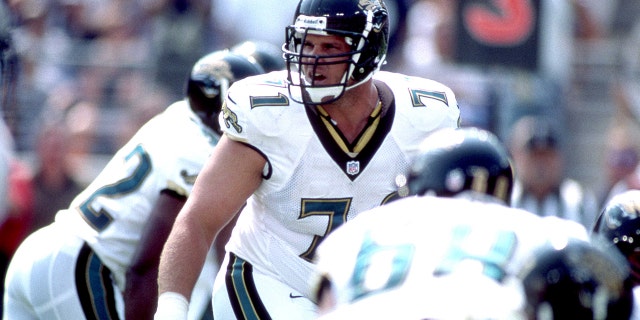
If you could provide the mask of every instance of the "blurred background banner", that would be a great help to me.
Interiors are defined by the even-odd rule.
[[[455,59],[458,63],[493,66],[497,65],[520,68],[536,72],[539,63],[540,25],[540,0],[460,0],[455,13],[456,46]]]

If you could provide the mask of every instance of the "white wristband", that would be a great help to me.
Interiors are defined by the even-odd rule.
[[[179,293],[175,292],[164,292],[159,296],[158,301],[158,306],[156,312],[154,316],[154,320],[187,320],[189,303],[186,297]]]

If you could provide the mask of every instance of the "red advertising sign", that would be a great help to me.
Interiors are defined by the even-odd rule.
[[[537,69],[538,65],[540,6],[540,0],[458,0],[458,6],[456,12],[456,44],[455,57],[457,62],[469,64],[510,66],[533,70]]]

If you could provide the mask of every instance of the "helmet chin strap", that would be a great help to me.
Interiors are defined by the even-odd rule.
[[[342,84],[333,86],[321,87],[303,86],[302,88],[306,93],[311,102],[316,104],[327,103],[324,101],[333,101],[337,99],[341,96],[347,91],[357,87],[361,85],[367,81],[372,77],[373,73],[371,73],[360,81],[351,85],[342,85]],[[347,73],[346,70],[340,83],[345,83],[346,81]],[[309,82],[303,78],[305,84],[309,85]],[[350,69],[354,68],[353,65]],[[350,74],[353,72],[347,72]]]

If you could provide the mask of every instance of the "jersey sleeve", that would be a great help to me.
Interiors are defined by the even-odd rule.
[[[394,81],[394,83],[402,83],[406,94],[398,94],[397,102],[404,107],[410,107],[415,115],[409,118],[411,126],[418,130],[422,128],[437,129],[451,127],[459,127],[460,119],[461,114],[455,94],[449,87],[439,82],[432,80],[423,78],[408,76],[403,76],[395,74],[399,79]],[[425,111],[429,111],[429,117],[420,116]]]
[[[289,136],[293,133],[306,135],[296,128],[296,124],[305,121],[304,106],[294,102],[289,98],[288,91],[281,72],[273,72],[268,74],[247,78],[236,82],[231,86],[219,117],[220,126],[224,134],[232,140],[248,144],[262,151],[272,148],[282,148],[286,146],[278,146],[278,141],[283,141],[282,136]]]
[[[409,153],[413,154],[417,151],[417,147],[426,136],[442,128],[459,128],[460,112],[455,95],[451,89],[445,85],[436,81],[423,78],[408,76],[396,73],[380,72],[375,79],[387,84],[393,92],[395,100],[396,112],[392,133],[398,143],[406,147]]]
[[[180,101],[167,109],[162,117],[158,119],[158,123],[151,128],[147,135],[154,135],[154,139],[144,139],[145,143],[143,147],[149,152],[151,159],[158,191],[169,190],[179,195],[187,197],[190,193],[196,178],[218,140],[217,135],[207,129],[191,111],[186,101]]]

